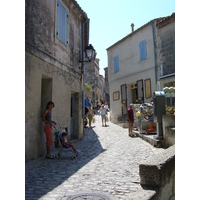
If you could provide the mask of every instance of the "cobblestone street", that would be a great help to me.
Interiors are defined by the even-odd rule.
[[[87,193],[95,192],[100,193],[120,199],[128,199],[139,200],[149,199],[156,191],[143,189],[140,184],[139,167],[139,163],[147,158],[151,155],[157,155],[165,150],[161,148],[155,148],[148,143],[137,137],[132,138],[128,137],[128,130],[109,122],[107,127],[102,127],[101,122],[101,117],[96,115],[96,122],[92,124],[93,128],[89,128],[85,130],[85,135],[82,141],[78,141],[74,143],[79,152],[79,157],[75,160],[71,160],[71,153],[68,151],[63,151],[60,159],[56,160],[46,159],[44,156],[26,163],[25,170],[25,194],[27,200],[38,199],[44,200],[46,199],[50,200],[67,199],[70,195],[80,193],[80,192]]]

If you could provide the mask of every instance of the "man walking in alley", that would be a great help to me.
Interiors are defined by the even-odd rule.
[[[134,104],[131,103],[130,106],[127,111],[127,120],[129,123],[129,136],[132,137],[133,136],[132,129],[133,131],[134,119],[134,114],[133,110],[134,108]]]

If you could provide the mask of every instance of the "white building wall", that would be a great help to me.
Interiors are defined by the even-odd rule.
[[[152,98],[146,99],[145,96],[145,84],[144,80],[150,78],[151,82],[151,95],[155,89],[156,86],[155,81],[155,66],[154,51],[153,36],[152,27],[149,23],[148,25],[141,29],[136,31],[112,46],[107,49],[108,61],[108,76],[110,88],[110,103],[111,117],[113,121],[116,119],[116,116],[122,116],[121,105],[121,85],[126,84],[127,86],[127,105],[131,104],[131,92],[130,85],[137,82],[139,80],[143,79],[144,98],[144,102],[151,102]],[[144,40],[146,40],[147,55],[147,59],[143,61],[140,61],[140,52],[139,43]],[[114,57],[119,55],[119,71],[115,73],[114,70]],[[115,92],[119,90],[120,96],[119,100],[113,101],[113,92]]]

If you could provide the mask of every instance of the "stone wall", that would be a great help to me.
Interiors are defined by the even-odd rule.
[[[155,33],[156,37],[156,57],[157,73],[158,81],[160,81],[161,89],[167,85],[171,86],[175,86],[175,35],[175,13],[174,13],[170,16],[159,19],[157,24]]]
[[[169,147],[175,144],[175,115],[163,115],[162,118],[163,134],[164,139],[164,143],[165,147]]]
[[[152,189],[156,190],[156,193],[152,199],[153,200],[174,200],[175,198],[175,145],[165,150],[167,151],[164,152],[164,153],[156,155],[149,157],[146,161],[142,162],[139,166],[140,182],[142,186],[148,189]]]
[[[96,105],[97,107],[97,101],[99,102],[104,100],[104,85],[105,87],[104,77],[101,76],[103,75],[99,75],[99,60],[100,59],[96,58],[90,62],[87,62],[85,65],[84,82],[85,83],[89,84],[92,88],[93,89],[92,98],[94,108]]]
[[[174,22],[169,29],[165,31],[163,29],[162,33],[160,30],[160,35],[161,45],[160,54],[163,65],[163,75],[165,75],[175,73],[175,31],[174,26],[175,28]]]
[[[34,56],[30,54],[26,53],[25,60],[26,58],[26,66],[28,66],[25,71],[26,75],[25,86],[25,103],[26,101],[25,110],[25,148],[26,160],[32,159],[45,154],[45,144],[46,138],[43,129],[44,124],[41,119],[44,110],[48,101],[51,100],[56,104],[52,111],[52,120],[57,121],[57,128],[62,128],[63,126],[67,126],[70,133],[70,121],[71,117],[70,113],[71,109],[71,95],[72,91],[76,96],[76,100],[75,105],[78,110],[74,111],[78,113],[76,115],[75,124],[76,130],[77,138],[83,137],[83,130],[81,130],[82,124],[82,103],[81,105],[82,99],[80,88],[80,80],[74,80],[72,84],[67,84],[64,77],[62,75],[61,70],[50,64],[48,64],[41,59]]]
[[[56,1],[42,0],[44,1],[32,0],[26,0],[25,3],[25,59],[25,121],[25,161],[44,155],[46,151],[46,141],[45,134],[43,130],[42,114],[48,101],[52,100],[56,104],[52,111],[52,119],[57,122],[57,128],[60,129],[65,126],[68,126],[69,134],[72,129],[71,122],[71,97],[74,96],[74,105],[76,105],[74,109],[74,133],[77,139],[83,138],[82,100],[82,94],[83,86],[81,70],[81,66],[79,63],[81,48],[81,41],[82,35],[81,26],[83,18],[80,8],[75,6],[71,0],[61,1],[68,11],[68,22],[67,26],[68,34],[68,44],[66,46],[56,38],[56,29],[57,25],[56,14],[56,10],[57,6]]]

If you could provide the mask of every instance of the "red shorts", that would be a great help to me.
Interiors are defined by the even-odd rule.
[[[49,148],[51,146],[52,142],[52,129],[49,124],[46,124],[44,127],[44,131],[46,135],[46,144]]]

